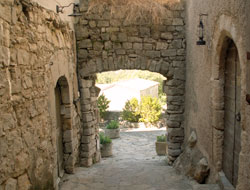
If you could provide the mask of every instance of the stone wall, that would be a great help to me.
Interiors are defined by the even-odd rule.
[[[72,101],[77,99],[78,95],[74,46],[74,34],[66,23],[62,22],[58,16],[53,12],[47,10],[29,1],[0,0],[0,5],[0,115],[0,189],[42,189],[46,190],[56,188],[58,175],[57,172],[57,145],[55,103],[55,88],[59,78],[64,76],[68,89],[68,94],[63,95],[68,97],[67,107],[62,107],[61,114],[68,119],[64,124],[64,128],[68,129],[67,133],[64,133],[64,151],[68,153],[64,158],[66,172],[73,172],[73,169],[78,160],[78,155],[80,135],[80,125],[79,104],[77,110],[77,101],[74,105]]]
[[[193,0],[187,1],[186,16],[187,30],[186,34],[187,40],[187,71],[185,111],[185,137],[188,137],[192,131],[196,131],[198,140],[197,144],[203,155],[208,158],[211,174],[208,180],[210,182],[218,179],[218,172],[222,170],[224,127],[224,102],[223,91],[224,87],[223,76],[223,66],[220,61],[226,58],[222,56],[224,48],[223,43],[226,38],[231,38],[236,45],[239,55],[241,71],[241,127],[242,131],[241,138],[241,146],[239,176],[237,190],[249,189],[250,177],[250,167],[249,152],[250,142],[249,138],[250,132],[250,127],[249,123],[250,119],[249,114],[250,107],[246,101],[246,94],[249,94],[250,89],[249,76],[249,60],[247,60],[247,54],[250,50],[250,36],[249,32],[250,28],[249,24],[250,18],[250,14],[248,10],[250,3],[248,0],[241,0],[237,1],[229,0],[219,0],[221,1],[212,0],[208,1],[204,0],[198,1]],[[196,31],[199,23],[199,14],[208,12],[208,17],[204,17],[205,35],[205,39],[207,43],[205,46],[197,46],[198,35]]]
[[[172,161],[181,153],[181,145],[184,139],[183,118],[184,109],[185,57],[185,35],[184,6],[181,2],[171,5],[166,5],[166,14],[161,25],[154,25],[146,20],[135,23],[129,23],[122,17],[111,16],[109,6],[103,12],[99,12],[95,9],[87,13],[88,7],[87,1],[80,1],[81,11],[83,15],[76,25],[76,35],[78,56],[79,76],[81,96],[81,104],[83,119],[83,130],[81,158],[81,165],[90,166],[95,161],[99,159],[98,140],[98,111],[96,105],[96,100],[99,92],[95,85],[95,74],[100,72],[111,71],[122,69],[130,69],[147,70],[159,73],[168,78],[164,86],[164,90],[168,96],[167,100],[168,106],[166,114],[167,119],[169,150],[169,156]]]

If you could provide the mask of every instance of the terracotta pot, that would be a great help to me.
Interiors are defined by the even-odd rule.
[[[167,153],[167,143],[165,142],[157,142],[155,143],[156,147],[156,151],[157,155],[166,155]]]
[[[112,143],[108,143],[106,144],[102,144],[101,147],[101,156],[103,157],[107,157],[112,156]]]
[[[120,136],[120,128],[116,129],[107,129],[106,127],[105,131],[105,135],[110,138],[113,139],[121,137]]]

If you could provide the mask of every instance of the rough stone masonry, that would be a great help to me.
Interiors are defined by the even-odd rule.
[[[106,9],[99,13],[97,9],[88,10],[88,1],[80,1],[80,10],[83,15],[75,26],[76,30],[77,49],[78,55],[79,79],[81,95],[81,108],[83,119],[83,134],[81,144],[81,164],[85,166],[90,166],[98,157],[100,151],[95,149],[98,137],[98,111],[96,105],[96,101],[99,92],[95,85],[95,74],[100,72],[111,71],[122,69],[130,69],[147,70],[164,75],[167,79],[164,84],[164,92],[168,95],[167,102],[168,105],[166,113],[167,121],[166,126],[168,129],[168,152],[170,160],[174,161],[181,152],[181,146],[184,139],[183,117],[184,109],[185,73],[185,37],[184,4],[178,3],[170,5],[166,5],[166,14],[161,24],[157,25],[150,23],[146,20],[141,20],[136,23],[129,23],[122,17],[111,15],[110,7],[106,7]]]

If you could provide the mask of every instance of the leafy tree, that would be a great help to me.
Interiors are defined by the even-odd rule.
[[[159,101],[159,99],[151,97],[152,96],[144,96],[141,101],[140,108],[140,117],[141,115],[140,121],[145,122],[153,123],[154,122],[158,121],[160,117],[161,113],[162,107]]]
[[[138,100],[135,98],[131,98],[133,99],[129,100],[125,103],[125,107],[123,108],[122,117],[125,120],[132,122],[138,122],[140,118],[140,109]]]
[[[106,98],[104,94],[103,94],[99,96],[97,101],[97,105],[99,109],[101,118],[104,119],[108,108],[109,108],[109,105],[110,101]]]

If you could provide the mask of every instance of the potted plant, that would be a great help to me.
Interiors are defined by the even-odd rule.
[[[105,135],[108,137],[112,139],[118,138],[120,137],[120,133],[119,122],[116,120],[111,120],[108,124],[105,129]]]
[[[166,155],[167,151],[167,147],[166,136],[164,135],[160,135],[162,136],[157,136],[157,140],[155,144],[156,145],[156,149],[157,155]]]
[[[105,136],[105,134],[104,133],[100,133],[99,136],[100,136],[101,152],[101,156],[103,157],[107,157],[112,156],[112,141],[109,137]]]

